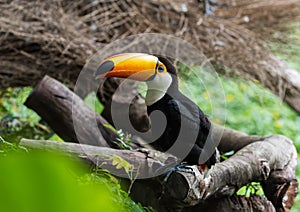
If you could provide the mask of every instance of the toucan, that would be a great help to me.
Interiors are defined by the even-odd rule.
[[[209,137],[209,133],[211,128],[211,123],[209,119],[195,103],[179,91],[178,84],[177,70],[173,64],[167,58],[143,53],[125,53],[112,56],[106,59],[100,63],[95,73],[96,79],[113,77],[124,78],[129,78],[134,80],[147,82],[147,92],[145,97],[145,101],[147,108],[147,112],[150,118],[151,130],[154,138],[151,144],[155,149],[165,152],[169,149],[176,143],[178,144],[177,148],[174,152],[187,150],[186,155],[180,155],[181,159],[189,165],[199,165],[202,170],[216,163],[215,151],[213,150],[204,162],[199,159],[201,154],[209,154],[204,150],[204,146]],[[166,126],[162,126],[160,119],[151,118],[154,111],[159,111],[161,116],[165,116]]]

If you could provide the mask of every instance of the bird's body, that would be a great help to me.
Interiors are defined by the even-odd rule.
[[[150,144],[156,149],[164,152],[173,146],[175,142],[184,143],[188,145],[185,146],[189,149],[188,144],[192,145],[192,147],[189,153],[183,160],[184,161],[191,165],[195,165],[199,164],[199,158],[210,131],[211,123],[198,106],[180,92],[179,91],[175,92],[169,90],[163,97],[156,102],[146,107],[149,117],[155,111],[161,111],[165,116],[167,120],[166,128],[161,136]],[[209,166],[215,163],[214,157],[208,162]],[[155,123],[155,120],[151,120],[152,126],[159,126],[159,123]],[[151,127],[152,131],[160,131],[157,127]],[[180,129],[185,131],[179,137]],[[155,132],[151,133],[156,134]]]
[[[189,136],[194,137],[190,134],[197,133],[195,143],[190,152],[184,159],[187,163],[193,165],[198,164],[198,160],[201,153],[209,132],[211,126],[210,122],[203,113],[198,107],[192,107],[186,104],[191,102],[182,94],[175,97],[171,97],[168,93],[164,97],[157,102],[147,107],[147,111],[149,115],[154,111],[159,110],[164,114],[167,120],[167,124],[165,130],[162,135],[151,144],[154,148],[164,152],[173,146],[175,142],[184,142],[188,143]],[[185,124],[184,128],[190,131],[186,131],[186,135],[179,139],[188,139],[184,141],[177,140],[178,138],[181,127],[182,124]],[[152,119],[151,123],[155,122]]]
[[[205,162],[209,166],[215,163],[215,155],[206,157],[206,161],[199,161],[201,154],[210,154],[204,150],[204,146],[209,137],[211,125],[210,121],[196,104],[180,92],[178,88],[177,69],[172,65],[170,61],[162,57],[156,57],[148,54],[132,53],[126,55],[114,56],[103,62],[98,69],[96,75],[102,77],[121,77],[125,78],[130,77],[133,79],[147,82],[146,104],[151,123],[151,137],[148,139],[154,141],[150,144],[156,149],[164,152],[171,149],[171,152],[191,165],[200,165]],[[161,112],[159,116],[152,115],[156,112]],[[166,122],[162,121],[162,116],[164,116]]]

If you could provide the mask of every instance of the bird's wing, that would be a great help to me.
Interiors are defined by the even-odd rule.
[[[179,111],[183,117],[190,120],[191,121],[200,124],[200,118],[201,113],[199,113],[199,110],[203,113],[196,104],[184,95],[183,94],[179,92],[174,98],[178,103],[179,107],[177,108],[181,110],[182,111]]]
[[[184,123],[189,123],[190,127],[190,130],[194,130],[194,131],[198,132],[198,136],[197,141],[198,145],[203,146],[206,140],[210,130],[211,124],[210,120],[208,118],[198,106],[188,98],[182,94],[179,94],[176,99],[177,99],[179,103],[179,107],[181,115],[184,119]]]

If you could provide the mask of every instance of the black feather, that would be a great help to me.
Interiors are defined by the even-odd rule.
[[[209,120],[199,108],[199,107],[186,97],[178,91],[177,95],[171,95],[167,94],[161,99],[155,103],[147,107],[147,111],[149,115],[154,111],[157,110],[161,111],[165,116],[167,120],[166,128],[161,136],[157,139],[151,144],[155,148],[164,152],[174,145],[175,142],[180,142],[184,145],[183,148],[189,148],[191,149],[189,153],[185,158],[180,158],[192,165],[198,164],[200,154],[203,154],[203,148],[207,139],[211,125]],[[156,132],[160,132],[159,126],[162,124],[159,121],[151,119],[151,128],[153,136],[156,136]],[[214,157],[212,157],[208,164],[211,165],[215,163]],[[182,129],[184,133],[179,136],[179,133]]]

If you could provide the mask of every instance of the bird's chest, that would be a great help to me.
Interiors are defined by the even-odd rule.
[[[152,141],[151,145],[155,148],[162,151],[166,151],[178,140],[180,132],[182,132],[182,129],[187,127],[190,128],[190,122],[184,119],[187,116],[191,116],[190,112],[183,107],[180,102],[173,99],[166,99],[147,107],[147,111],[149,116],[150,116],[151,126]],[[183,113],[185,113],[183,117]]]

